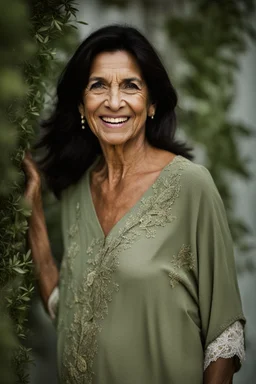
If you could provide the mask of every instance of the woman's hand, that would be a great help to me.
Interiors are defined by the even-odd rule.
[[[33,160],[30,152],[27,151],[24,158],[22,163],[22,167],[26,176],[26,187],[25,191],[24,196],[26,200],[29,204],[32,207],[37,204],[41,204],[42,199],[41,198],[41,179],[40,174],[35,162]]]
[[[48,300],[55,287],[57,286],[59,278],[59,273],[52,256],[50,244],[47,231],[42,203],[41,190],[41,179],[39,171],[29,152],[26,152],[22,165],[24,171],[26,176],[26,187],[24,195],[26,200],[32,208],[32,213],[29,219],[28,240],[30,248],[32,252],[32,257],[36,268],[40,291],[43,302],[46,309],[48,308]]]

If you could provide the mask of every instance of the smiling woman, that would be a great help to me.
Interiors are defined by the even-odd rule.
[[[125,51],[118,51],[116,52],[104,52],[96,56],[92,64],[90,74],[89,81],[84,93],[83,100],[79,107],[80,115],[84,115],[92,131],[98,139],[105,155],[109,145],[122,145],[127,146],[131,145],[136,146],[144,142],[147,116],[154,116],[155,111],[155,107],[150,101],[147,86],[141,75],[141,71],[134,57],[129,53]]]
[[[39,282],[43,300],[52,318],[57,317],[58,347],[58,360],[61,383],[76,384],[165,384],[170,383],[195,384],[229,384],[244,357],[243,315],[235,270],[231,238],[223,204],[209,172],[202,166],[192,163],[190,153],[185,144],[177,142],[175,138],[176,121],[175,117],[176,93],[156,52],[143,35],[135,29],[127,26],[108,26],[93,33],[80,45],[60,78],[57,89],[57,105],[50,119],[41,124],[45,132],[36,147],[46,147],[45,156],[38,162],[50,188],[61,201],[64,251],[60,274],[54,264],[45,225],[40,192],[40,178],[35,164],[29,156],[25,157],[25,167],[28,177],[28,189],[26,195],[32,204],[29,237],[33,258],[39,269]]]
[[[108,59],[118,54],[118,58],[126,56],[128,61],[122,64],[133,66],[128,71],[135,70],[136,76],[125,75],[124,81],[118,88],[119,97],[124,94],[132,96],[136,89],[135,98],[142,93],[143,85],[148,91],[148,103],[153,103],[155,114],[153,119],[146,114],[146,129],[145,134],[147,143],[151,144],[153,148],[159,148],[191,159],[192,157],[186,144],[178,142],[175,138],[176,123],[175,108],[177,101],[176,93],[171,83],[167,73],[155,51],[146,38],[133,28],[116,26],[101,28],[85,39],[69,62],[59,79],[57,90],[57,105],[52,115],[47,121],[43,121],[41,125],[45,133],[38,143],[37,148],[41,146],[50,148],[50,150],[42,160],[40,166],[44,173],[49,186],[54,192],[56,196],[60,198],[61,191],[73,183],[77,182],[88,168],[102,152],[102,147],[84,116],[87,110],[78,110],[85,105],[85,99],[87,92],[91,95],[90,101],[94,104],[95,99],[101,100],[103,93],[107,96],[105,103],[111,102],[114,109],[113,103],[119,102],[114,95],[117,89],[109,84],[110,79],[106,78],[109,74],[91,73],[95,64],[107,65],[99,61],[103,54],[107,54]],[[109,112],[106,117],[117,115],[116,110]],[[81,131],[81,118],[83,123]],[[55,156],[58,152],[61,156]],[[114,64],[118,65],[118,61]]]

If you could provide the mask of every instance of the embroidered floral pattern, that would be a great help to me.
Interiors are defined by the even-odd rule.
[[[162,227],[176,219],[172,212],[172,208],[179,195],[181,186],[180,184],[181,170],[190,163],[185,159],[180,157],[174,162],[178,165],[177,170],[167,177],[162,173],[152,187],[153,195],[148,197],[144,197],[128,217],[124,225],[115,236],[108,236],[104,239],[95,239],[87,249],[87,253],[90,257],[87,262],[88,268],[84,273],[82,281],[78,288],[75,288],[70,278],[68,282],[68,289],[72,290],[73,298],[72,303],[74,310],[74,314],[71,326],[68,331],[68,335],[64,349],[62,363],[62,383],[91,384],[94,376],[93,368],[94,358],[98,350],[97,335],[101,330],[100,320],[104,319],[108,312],[108,306],[114,293],[118,291],[119,287],[112,277],[118,266],[118,259],[122,250],[130,248],[137,239],[144,234],[148,239],[156,236],[157,228]],[[73,239],[67,257],[67,266],[70,270],[69,276],[72,276],[73,262],[77,254],[78,239]],[[178,266],[182,267],[186,258],[178,255]],[[78,232],[78,220],[71,232],[76,238]],[[166,173],[172,169],[172,163],[164,169]],[[188,256],[189,252],[183,251],[184,255]]]
[[[80,218],[80,205],[78,202],[76,205],[76,221],[70,228],[68,232],[69,245],[66,256],[63,260],[61,269],[60,274],[60,279],[61,283],[73,291],[74,291],[74,283],[73,276],[74,262],[80,250],[77,241],[77,236],[79,229],[78,223]],[[68,300],[67,296],[65,303],[66,308],[71,308],[73,305],[73,300]],[[67,271],[66,275],[67,275],[66,279],[61,278],[65,270]],[[58,325],[59,329],[62,324],[61,320]]]
[[[181,270],[184,271],[188,271],[193,269],[195,264],[194,261],[193,255],[191,251],[191,247],[187,245],[182,245],[182,246],[177,256],[173,255],[171,262],[173,269],[174,270],[169,273],[171,287],[173,288],[175,287],[177,283],[182,282]]]

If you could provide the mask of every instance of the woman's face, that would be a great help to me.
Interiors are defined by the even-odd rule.
[[[106,52],[98,54],[95,58],[92,64],[88,83],[83,96],[83,103],[79,107],[80,113],[85,116],[90,128],[102,144],[117,145],[124,144],[138,136],[145,135],[145,124],[147,117],[154,114],[154,105],[150,104],[148,90],[138,65],[132,55],[125,51],[118,51],[114,52]]]

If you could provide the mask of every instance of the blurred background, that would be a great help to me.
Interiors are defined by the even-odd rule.
[[[13,0],[12,9],[1,2],[0,7],[1,55],[3,59],[0,69],[1,126],[0,131],[1,170],[0,200],[0,249],[2,258],[0,262],[0,299],[8,304],[8,309],[0,320],[0,383],[5,384],[15,382],[36,384],[57,383],[56,360],[56,336],[54,327],[42,306],[32,278],[32,268],[24,239],[27,228],[26,219],[29,213],[21,197],[24,186],[24,179],[19,163],[29,142],[31,145],[38,132],[38,118],[48,116],[53,104],[55,85],[61,70],[80,42],[99,27],[112,23],[124,23],[137,27],[155,46],[162,59],[179,96],[178,113],[178,135],[195,147],[195,162],[202,163],[210,170],[224,201],[234,241],[237,270],[244,311],[247,319],[246,334],[246,360],[234,380],[235,384],[254,383],[256,375],[256,307],[255,302],[256,282],[256,120],[256,35],[254,27],[256,20],[255,1],[247,0],[242,1],[156,0],[103,0],[79,1],[41,0],[29,1]],[[61,261],[62,247],[59,204],[44,186],[44,205],[48,229],[53,253],[59,266]],[[23,339],[16,357],[18,381],[9,373],[10,357],[9,351],[17,350],[18,339]]]

